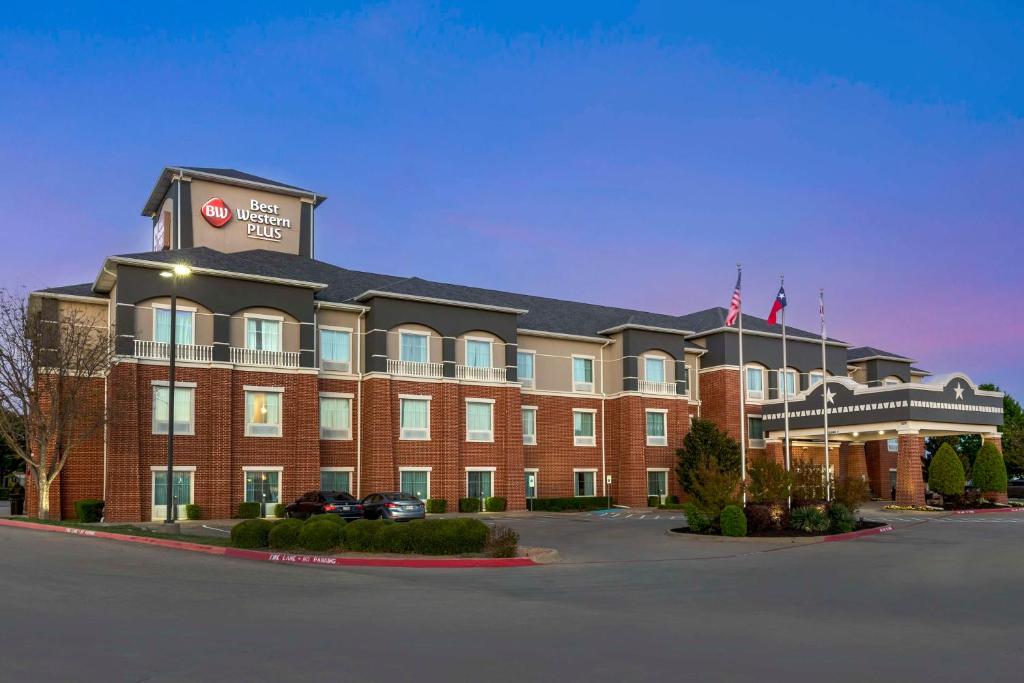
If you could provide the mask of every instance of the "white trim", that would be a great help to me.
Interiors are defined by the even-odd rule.
[[[572,426],[573,436],[573,443],[574,447],[596,447],[596,416],[597,410],[590,408],[572,408],[573,418]],[[575,433],[575,413],[590,413],[593,417],[593,425],[592,423],[593,433],[589,436],[577,436]]]
[[[493,466],[468,466],[464,468],[466,472],[473,471],[483,471],[496,472],[497,468]]]
[[[698,339],[715,334],[723,332],[738,334],[737,328],[724,326],[699,332],[692,335],[688,335],[686,339]],[[744,335],[758,336],[782,339],[782,334],[765,332],[744,328]],[[794,340],[812,342],[820,345],[822,341],[820,337],[810,337],[796,336],[787,333],[787,340],[791,341]],[[850,348],[849,344],[833,340],[827,339],[825,345],[840,347],[845,349]]]
[[[427,331],[399,328],[395,331],[399,334],[398,343],[398,360],[403,362],[412,363],[431,363],[431,341],[432,333]],[[426,361],[410,360],[402,358],[402,335],[418,336],[426,338]]]
[[[523,314],[528,313],[528,310],[482,304],[424,296],[405,294],[376,290],[368,290],[353,299],[359,301],[376,297],[441,304],[474,309],[495,311],[508,313]]]
[[[190,412],[187,431],[179,431],[176,427],[175,432],[175,436],[195,436],[195,428],[196,392],[195,386],[179,386],[177,382],[175,384],[175,392],[180,390],[191,392]],[[153,384],[151,390],[151,397],[152,405],[150,413],[151,415],[151,434],[165,436],[169,434],[170,426],[168,419],[167,431],[156,431],[157,424],[156,409],[157,403],[156,394],[158,389],[166,389],[168,392],[168,405],[170,405],[170,387],[168,382],[164,382],[163,385]],[[174,422],[179,422],[176,416]]]
[[[592,497],[597,496],[597,478],[598,468],[573,468],[573,497]],[[593,475],[593,493],[589,495],[579,495],[578,488],[577,475],[580,473],[589,473]]]
[[[242,466],[242,472],[257,471],[272,471],[283,472],[283,466],[272,466],[255,465],[251,466]]]
[[[471,402],[478,403],[483,403],[494,404],[496,399],[491,398],[473,397],[465,397],[464,400],[467,403]]]
[[[325,289],[330,285],[323,283],[319,283],[228,271],[193,266],[189,266],[194,274],[221,276],[236,279],[287,285],[319,290]],[[117,256],[107,257],[93,285],[93,290],[100,290],[99,285],[104,275],[112,272],[107,266],[111,264],[121,264],[142,267],[159,270],[169,270],[173,264],[166,262],[155,261]]]
[[[749,403],[754,403],[766,400],[768,391],[768,375],[769,369],[758,363],[746,363],[743,369],[744,374],[743,379],[746,390],[746,401]],[[751,393],[748,370],[759,370],[761,375],[761,385],[760,396],[756,396]]]
[[[431,441],[431,396],[423,396],[405,395],[399,394],[399,441]],[[408,428],[408,431],[417,433],[426,432],[421,436],[406,436],[406,429],[402,425],[402,401],[426,401],[427,405],[426,414],[426,425],[425,429],[417,428]]]
[[[426,479],[427,484],[426,489],[426,499],[430,499],[431,495],[432,475],[432,467],[428,466],[411,466],[407,467],[398,467],[399,478],[398,476],[399,491],[402,487],[401,476],[403,472],[425,472],[427,476]]]
[[[344,372],[351,373],[353,362],[353,338],[354,330],[350,327],[326,325],[319,325],[316,329],[316,356],[321,368],[324,363],[344,364],[348,366],[348,370],[327,370],[331,372]],[[323,354],[322,331],[347,333],[349,335],[348,354],[348,358],[343,360],[338,360],[324,359]]]
[[[354,399],[354,393],[336,392],[324,391],[320,391],[318,396],[325,398],[341,398]]]
[[[478,367],[476,366],[469,366],[468,361],[468,345],[470,341],[488,344],[490,354],[489,364],[482,367],[494,368],[494,362],[495,344],[492,338],[485,337],[471,336],[468,335],[463,338],[464,344],[464,364],[468,367]]]
[[[181,471],[196,472],[197,467],[193,465],[174,465],[171,471]],[[166,471],[167,469],[166,465],[154,465],[149,467],[151,471]]]
[[[645,430],[646,446],[651,447],[668,447],[668,410],[661,408],[645,408]],[[661,437],[647,433],[647,415],[651,413],[661,414],[663,417],[663,427],[664,433]]]
[[[554,332],[550,332],[521,328],[517,330],[517,335],[533,336],[566,340],[590,342],[600,344],[606,344],[610,341],[614,343],[614,340],[610,340],[605,338]]]
[[[494,443],[494,438],[495,419],[494,416],[494,399],[481,399],[465,398],[466,410],[466,424],[465,441],[468,443]],[[486,405],[489,409],[489,414],[490,430],[470,430],[469,425],[469,417],[468,413],[470,404]],[[487,438],[470,438],[473,433]]]
[[[243,391],[265,392],[280,393],[284,393],[286,388],[282,387],[268,387],[253,385],[243,385]]]
[[[321,472],[327,471],[330,472],[338,471],[343,472],[354,472],[354,467],[346,466],[342,466],[340,467],[321,467],[319,468]]]
[[[524,432],[522,435],[522,442],[524,446],[537,446],[537,420],[538,410],[537,406],[531,406],[521,405],[521,414],[528,411],[533,413],[533,435],[528,435]],[[532,437],[531,440],[527,440],[528,436]],[[524,424],[521,418],[521,424]]]
[[[571,376],[572,392],[579,394],[596,394],[595,358],[593,355],[574,353],[571,356]],[[577,358],[590,361],[591,375],[590,390],[577,389],[577,385],[586,385],[588,382],[577,382],[575,378],[575,361]]]
[[[198,312],[198,307],[179,304],[175,304],[176,311],[183,311],[195,313]],[[153,302],[149,305],[154,309],[171,310],[171,305],[167,303],[157,302]],[[144,306],[135,306],[139,308],[144,308]]]
[[[696,331],[676,328],[670,328],[629,323],[625,323],[614,327],[599,331],[598,334],[609,335],[628,329],[632,329],[652,331],[683,335],[692,335]]]
[[[250,319],[248,318],[284,322],[285,319],[283,315],[254,313],[250,312],[243,312],[242,319]]]
[[[473,472],[486,472],[490,474],[489,481],[489,490],[484,498],[494,497],[495,491],[496,467],[488,467],[465,467],[465,471],[464,482],[465,486],[464,490],[468,498],[469,494],[469,475]]]
[[[90,303],[102,302],[106,304],[110,303],[109,297],[77,295],[64,294],[39,291],[30,293],[30,297],[50,298],[60,300],[65,300],[73,302]]]
[[[401,394],[398,394],[399,399],[418,400],[425,400],[430,401],[434,397],[431,395]]]
[[[186,382],[175,380],[175,388],[188,388],[193,389],[197,388],[197,382]],[[151,380],[151,386],[169,387],[169,380]]]
[[[243,413],[244,425],[243,436],[255,438],[283,438],[284,406],[283,396],[284,388],[279,388],[245,387],[243,393]],[[257,434],[251,431],[251,427],[258,424],[266,426],[272,426],[265,423],[254,423],[250,422],[248,395],[250,393],[256,394],[265,393],[275,393],[281,395],[278,416],[279,420],[276,425],[271,425],[277,427],[276,433]]]
[[[319,438],[323,441],[351,441],[353,430],[353,394],[342,394],[330,392],[319,392],[318,401],[318,424]],[[325,427],[320,419],[322,414],[322,402],[324,399],[333,400],[343,400],[348,402],[348,420],[349,426],[346,428],[337,428]],[[326,429],[338,433],[334,436],[324,433]]]
[[[517,347],[516,351],[517,355],[516,365],[517,373],[517,381],[524,386],[526,386],[527,381],[530,388],[533,388],[536,384],[536,359],[537,351],[529,349],[524,349]],[[532,358],[532,376],[524,382],[524,378],[520,375],[520,366],[518,356],[520,354],[529,354]]]

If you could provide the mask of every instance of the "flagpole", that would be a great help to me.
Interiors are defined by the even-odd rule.
[[[785,464],[787,472],[791,470],[791,457],[790,444],[789,421],[788,372],[787,347],[786,326],[786,310],[787,306],[783,306],[781,310],[781,316],[783,348],[783,370],[780,374],[784,399],[784,422],[785,444]],[[780,275],[780,290],[784,289],[784,275]]]
[[[828,391],[827,387],[828,375],[826,360],[826,331],[823,288],[819,292],[821,328],[822,377],[824,448],[825,475],[826,487],[826,502],[831,501],[831,496],[830,459],[828,423]]]
[[[746,436],[745,393],[745,372],[743,356],[743,331],[742,308],[742,296],[738,308],[739,312],[738,317],[739,374],[739,384],[740,400],[739,404],[740,416],[741,475],[742,495],[742,503],[746,504],[745,478],[746,474],[746,451],[747,441]],[[738,281],[741,275],[741,264],[737,263]]]

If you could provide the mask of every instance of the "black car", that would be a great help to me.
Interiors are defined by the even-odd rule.
[[[402,521],[425,518],[425,506],[422,500],[413,495],[401,492],[387,492],[372,494],[364,498],[362,502],[366,519],[389,519],[397,521]]]
[[[311,491],[302,495],[294,502],[286,506],[287,516],[291,518],[306,519],[313,515],[324,514],[335,514],[347,520],[363,519],[364,513],[364,507],[361,502],[347,492],[329,491]]]

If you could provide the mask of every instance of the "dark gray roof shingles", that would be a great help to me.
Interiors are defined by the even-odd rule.
[[[873,357],[880,356],[903,360],[910,363],[913,360],[908,357],[895,353],[868,346],[861,346],[859,347],[852,347],[847,350],[847,358],[849,362],[853,362],[864,359]]]

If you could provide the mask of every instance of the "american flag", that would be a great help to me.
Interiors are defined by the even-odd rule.
[[[741,297],[741,278],[742,272],[738,269],[736,286],[732,296],[728,313],[725,322],[726,326],[733,326],[740,315]]]

